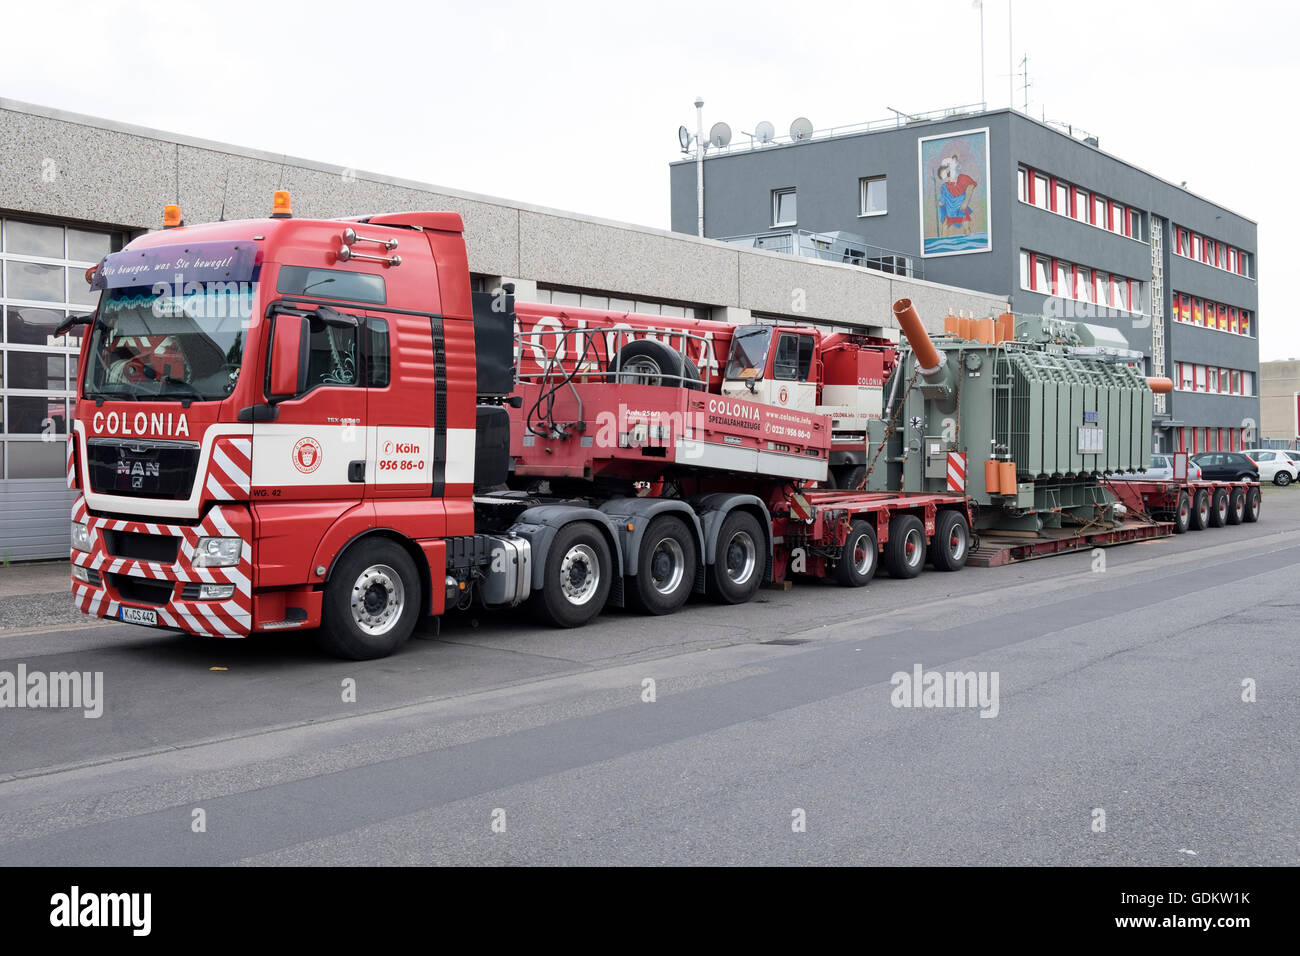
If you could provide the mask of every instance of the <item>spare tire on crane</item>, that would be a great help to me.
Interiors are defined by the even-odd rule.
[[[659,385],[673,387],[682,387],[692,390],[705,390],[699,369],[690,359],[671,347],[656,340],[644,339],[627,343],[618,350],[610,367],[612,381],[625,384]]]

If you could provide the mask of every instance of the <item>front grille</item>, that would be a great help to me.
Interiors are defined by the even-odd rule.
[[[162,499],[183,500],[189,497],[195,481],[200,449],[197,443],[108,439],[94,439],[87,442],[87,465],[91,489],[97,493]]]
[[[108,582],[123,600],[159,606],[167,604],[172,598],[175,588],[174,583],[139,578],[121,574],[105,574]]]
[[[134,532],[104,530],[103,534],[107,550],[112,556],[172,565],[177,559],[181,539],[171,535],[156,535]]]

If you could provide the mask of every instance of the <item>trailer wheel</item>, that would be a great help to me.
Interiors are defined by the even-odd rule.
[[[1208,489],[1201,488],[1196,490],[1194,497],[1191,515],[1191,530],[1204,530],[1209,527],[1210,515],[1210,503]]]
[[[884,549],[883,562],[886,569],[894,578],[913,578],[920,574],[926,558],[926,545],[924,533],[924,526],[920,519],[912,515],[903,514],[894,516],[890,519],[889,536]]]
[[[709,567],[706,579],[708,593],[714,600],[727,604],[741,604],[750,601],[761,585],[765,564],[763,553],[764,537],[758,520],[750,513],[737,509],[730,513],[721,526],[713,556],[715,560]]]
[[[1244,522],[1249,523],[1254,523],[1258,521],[1261,512],[1262,496],[1261,488],[1251,486],[1247,492],[1246,499],[1246,506],[1243,518]]]
[[[1237,525],[1243,523],[1246,509],[1246,494],[1244,488],[1233,488],[1229,493],[1229,503],[1226,522],[1230,525]]]
[[[1227,490],[1221,488],[1214,492],[1210,510],[1210,526],[1218,528],[1227,525],[1229,506]]]
[[[381,538],[364,539],[347,551],[334,568],[325,588],[321,629],[317,639],[326,652],[346,659],[366,660],[384,657],[396,650],[412,633],[420,604],[420,583],[415,565],[408,553],[394,541]]]
[[[624,384],[659,385],[674,387],[682,387],[692,390],[703,390],[704,386],[698,368],[690,360],[668,345],[652,339],[644,339],[628,343],[619,349],[610,368],[614,381]]]
[[[942,510],[936,516],[934,536],[928,550],[930,562],[935,569],[942,571],[957,571],[964,567],[968,558],[970,547],[970,536],[968,524],[961,512],[953,510]]]
[[[832,577],[838,584],[848,587],[862,587],[867,585],[874,576],[877,568],[879,551],[877,538],[872,522],[865,520],[854,520],[851,525],[840,555],[832,571]]]
[[[1176,508],[1173,514],[1173,530],[1175,534],[1185,533],[1191,525],[1192,511],[1187,493],[1180,491]]]
[[[630,603],[643,612],[659,615],[672,613],[680,609],[689,597],[694,585],[696,570],[696,547],[694,539],[685,523],[679,517],[663,516],[653,520],[643,536],[638,549],[638,573],[627,590]]]
[[[533,613],[542,621],[557,627],[576,627],[584,625],[601,612],[608,598],[613,571],[609,546],[603,534],[590,522],[578,521],[564,526],[553,539],[546,557],[541,588],[531,596]]]

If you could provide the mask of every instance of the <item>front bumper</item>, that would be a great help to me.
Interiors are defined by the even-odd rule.
[[[246,508],[238,506],[215,506],[195,525],[174,525],[100,517],[89,514],[82,496],[73,505],[72,522],[86,522],[91,535],[91,552],[71,550],[72,564],[88,570],[94,584],[71,578],[74,601],[84,614],[121,620],[123,607],[154,612],[159,627],[171,628],[200,636],[245,637],[252,631],[252,571],[251,520]],[[206,536],[238,537],[243,542],[238,566],[223,568],[195,568],[191,561],[199,538]],[[201,584],[234,585],[233,597],[222,600],[200,600],[197,595]],[[175,559],[159,556],[169,552],[172,538],[175,544]]]

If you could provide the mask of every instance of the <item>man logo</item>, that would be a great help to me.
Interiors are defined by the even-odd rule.
[[[292,456],[293,463],[297,470],[304,474],[310,474],[317,470],[320,464],[322,452],[319,443],[313,438],[308,437],[299,440],[293,447]]]

